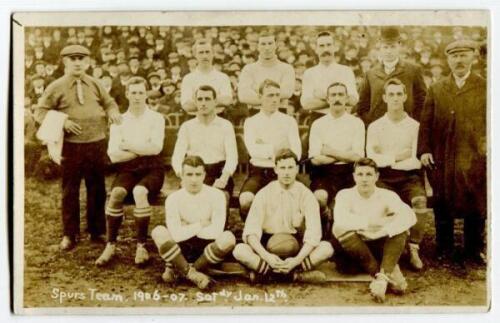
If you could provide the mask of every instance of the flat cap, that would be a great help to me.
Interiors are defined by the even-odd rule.
[[[169,86],[175,86],[175,84],[172,79],[166,78],[168,79],[163,80],[161,84],[162,87]]]
[[[156,77],[160,79],[161,79],[161,77],[159,73],[155,72],[152,72],[148,74],[147,77],[148,80],[154,77]]]
[[[385,26],[381,28],[381,41],[388,42],[397,42],[401,40],[401,38],[400,33],[398,28],[393,26]]]
[[[85,47],[80,45],[70,45],[63,48],[60,54],[60,56],[64,57],[67,56],[88,56],[90,55],[90,51]]]
[[[448,55],[456,52],[467,51],[473,51],[477,49],[477,45],[476,41],[463,39],[464,40],[456,40],[446,46],[445,50],[445,54]]]

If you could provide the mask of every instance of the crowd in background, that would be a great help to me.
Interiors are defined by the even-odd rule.
[[[233,115],[247,116],[246,106],[238,102],[237,90],[238,78],[242,67],[258,60],[257,45],[258,35],[262,27],[254,26],[220,27],[114,26],[99,27],[62,27],[26,28],[25,47],[25,108],[28,115],[48,84],[64,74],[64,68],[59,56],[61,49],[68,44],[80,44],[90,49],[91,62],[88,74],[98,78],[115,99],[121,110],[125,111],[128,106],[123,84],[132,76],[141,76],[147,79],[150,85],[149,104],[161,105],[161,113],[183,112],[180,105],[180,89],[183,76],[196,68],[197,62],[192,53],[192,44],[199,38],[210,38],[213,44],[215,68],[227,74],[231,81],[234,93]],[[336,59],[338,63],[350,66],[355,74],[358,87],[363,80],[363,75],[378,61],[377,42],[380,28],[376,26],[341,26],[331,27],[307,26],[277,26],[272,28],[276,36],[278,58],[294,67],[296,79],[295,93],[289,101],[288,113],[302,114],[300,103],[301,79],[304,71],[318,62],[314,52],[315,36],[319,30],[329,30],[335,35]],[[482,52],[473,68],[486,78],[485,54],[486,50],[486,29],[477,27],[431,27],[409,26],[401,28],[403,59],[420,65],[424,73],[424,80],[427,86],[449,73],[443,48],[454,39],[472,39],[482,44]],[[230,120],[239,124],[242,118]]]

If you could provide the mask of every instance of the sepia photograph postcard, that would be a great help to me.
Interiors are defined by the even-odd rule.
[[[11,87],[13,210],[9,234],[13,243],[13,312],[20,315],[93,314],[252,314],[391,313],[482,313],[491,310],[490,107],[490,12],[486,10],[383,10],[379,11],[219,11],[15,12],[11,17],[12,34]]]

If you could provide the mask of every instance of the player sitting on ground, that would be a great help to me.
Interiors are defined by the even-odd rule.
[[[210,277],[201,272],[211,265],[222,262],[225,256],[232,252],[236,242],[234,235],[229,231],[223,231],[226,219],[226,200],[223,192],[216,188],[202,184],[206,175],[204,161],[198,156],[187,156],[182,163],[181,184],[182,188],[168,196],[165,203],[166,221],[167,226],[156,226],[151,234],[161,257],[167,262],[162,278],[167,283],[175,282],[178,273],[202,289],[207,288],[210,282]]]
[[[319,283],[326,281],[325,273],[313,269],[333,255],[333,249],[329,242],[321,241],[321,226],[319,210],[319,206],[312,192],[305,185],[295,180],[298,173],[298,165],[297,156],[289,149],[283,149],[278,152],[275,159],[275,170],[278,179],[270,183],[262,189],[256,195],[245,223],[243,234],[243,243],[238,244],[235,248],[233,254],[236,259],[261,277],[271,273],[290,274],[294,281]],[[300,248],[298,241],[302,241]]]
[[[163,148],[165,121],[160,113],[150,110],[146,104],[147,95],[146,80],[141,77],[131,77],[126,86],[126,96],[130,102],[127,112],[123,114],[123,122],[119,125],[111,125],[108,149],[108,154],[112,162],[117,164],[118,173],[113,183],[109,201],[106,209],[107,231],[107,244],[105,249],[96,261],[96,265],[106,265],[112,258],[117,250],[115,245],[119,229],[123,220],[123,202],[128,194],[132,192],[135,203],[134,215],[137,233],[137,246],[135,260],[136,265],[143,265],[149,258],[148,252],[145,246],[149,223],[153,211],[147,197],[158,193],[163,185],[164,177],[164,167],[161,152]]]
[[[363,268],[366,272],[375,277],[370,284],[370,290],[376,301],[384,301],[388,284],[393,291],[403,293],[407,287],[407,283],[399,268],[398,262],[405,247],[409,229],[417,222],[414,212],[407,204],[403,203],[397,194],[389,190],[376,187],[376,183],[379,177],[377,166],[374,161],[368,158],[362,158],[354,164],[354,187],[342,190],[337,194],[334,210],[335,218],[333,233],[346,253]],[[373,254],[381,254],[381,265]]]
[[[387,113],[369,125],[367,135],[367,157],[372,158],[379,167],[380,178],[378,186],[395,191],[407,205],[411,205],[417,217],[417,224],[411,228],[409,239],[410,263],[415,270],[423,269],[423,263],[419,256],[419,245],[425,233],[425,217],[428,212],[426,194],[422,177],[420,172],[421,164],[417,157],[417,147],[419,123],[408,115],[403,108],[407,97],[406,86],[399,79],[393,78],[387,81],[384,88],[383,100],[387,103]]]

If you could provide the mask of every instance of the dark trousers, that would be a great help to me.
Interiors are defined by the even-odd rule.
[[[404,232],[391,237],[384,237],[376,240],[368,241],[363,240],[359,234],[355,233],[347,236],[339,241],[342,248],[346,255],[358,264],[367,272],[373,276],[382,269],[383,269],[386,274],[390,274],[398,263],[406,245],[406,241],[408,236],[408,232]]]
[[[87,232],[93,235],[99,235],[104,233],[106,229],[104,210],[106,196],[104,171],[106,163],[106,141],[102,140],[97,142],[85,143],[76,143],[64,142],[63,150],[62,169],[62,210],[63,234],[70,237],[75,238],[80,231],[80,205],[79,196],[81,180],[84,179],[86,188],[87,198],[86,210]]]

